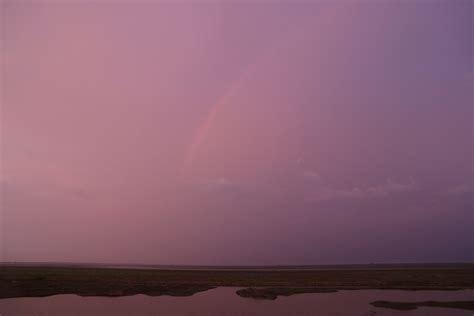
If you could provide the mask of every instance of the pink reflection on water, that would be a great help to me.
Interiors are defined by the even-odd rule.
[[[365,315],[471,315],[472,311],[440,308],[421,308],[411,311],[399,311],[372,307],[369,303],[375,300],[413,301],[436,300],[442,301],[457,300],[474,300],[474,290],[452,291],[414,291],[370,290],[340,291],[336,293],[312,294],[303,294],[286,297],[280,297],[274,301],[265,301],[242,298],[235,294],[236,288],[222,287],[216,289],[196,294],[190,297],[150,297],[142,295],[115,298],[95,297],[81,297],[73,295],[60,295],[44,298],[21,298],[0,300],[0,312],[1,316],[74,315],[198,315]]]

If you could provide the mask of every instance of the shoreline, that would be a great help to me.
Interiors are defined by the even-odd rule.
[[[453,290],[474,289],[474,268],[439,268],[371,269],[291,270],[274,269],[262,270],[193,270],[96,268],[48,266],[4,266],[0,267],[0,298],[29,297],[41,297],[62,294],[76,294],[82,296],[109,296],[114,297],[141,294],[153,296],[165,295],[178,296],[188,296],[217,287],[239,287],[247,290],[246,297],[261,298],[309,292],[323,292],[343,290],[404,290],[409,291],[432,290]]]

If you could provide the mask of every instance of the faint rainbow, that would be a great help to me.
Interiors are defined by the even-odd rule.
[[[265,49],[262,49],[262,53],[258,54],[255,62],[248,65],[247,66],[237,80],[234,81],[228,90],[211,109],[204,120],[199,126],[191,144],[185,154],[181,169],[179,174],[182,178],[188,176],[192,169],[198,151],[205,139],[211,127],[218,116],[219,112],[226,106],[231,98],[235,93],[243,84],[245,80],[250,74],[256,70],[263,60],[268,60],[268,53],[275,51],[274,45],[271,45]],[[328,7],[321,11],[320,14],[324,15],[324,19],[319,20],[323,27],[325,20],[331,20],[335,17],[331,14],[339,13],[342,9],[347,12],[351,12],[351,10],[346,10],[347,6],[340,6]],[[316,21],[309,17],[308,21],[301,20],[298,24],[286,31],[284,35],[292,34],[296,31],[304,31],[306,26]],[[281,37],[286,38],[286,36]]]
[[[220,111],[226,106],[235,93],[242,85],[249,73],[256,68],[256,63],[247,66],[238,79],[233,82],[227,91],[215,104],[211,109],[204,120],[199,126],[191,144],[187,151],[179,174],[183,177],[188,175],[192,169],[198,150],[201,146]]]

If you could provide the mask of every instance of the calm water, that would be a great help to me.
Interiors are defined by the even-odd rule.
[[[411,301],[434,300],[446,301],[451,300],[474,300],[474,290],[452,291],[419,291],[415,292],[386,290],[369,290],[341,291],[334,293],[302,294],[285,297],[280,297],[274,301],[265,301],[242,298],[235,294],[237,288],[224,287],[199,293],[189,297],[171,297],[167,296],[151,297],[140,295],[116,298],[90,297],[85,298],[74,295],[60,295],[43,298],[20,298],[0,300],[0,316],[83,315],[91,316],[100,315],[229,315],[396,315],[472,315],[473,311],[439,308],[419,308],[413,311],[398,311],[373,307],[368,303],[375,300],[388,300]]]

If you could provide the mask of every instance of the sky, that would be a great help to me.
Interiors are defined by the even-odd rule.
[[[0,190],[0,261],[31,262],[74,262],[215,265],[448,262],[474,261],[474,215],[473,50],[474,28],[473,24],[474,2],[470,0],[360,1],[143,1],[6,1],[1,1]]]

